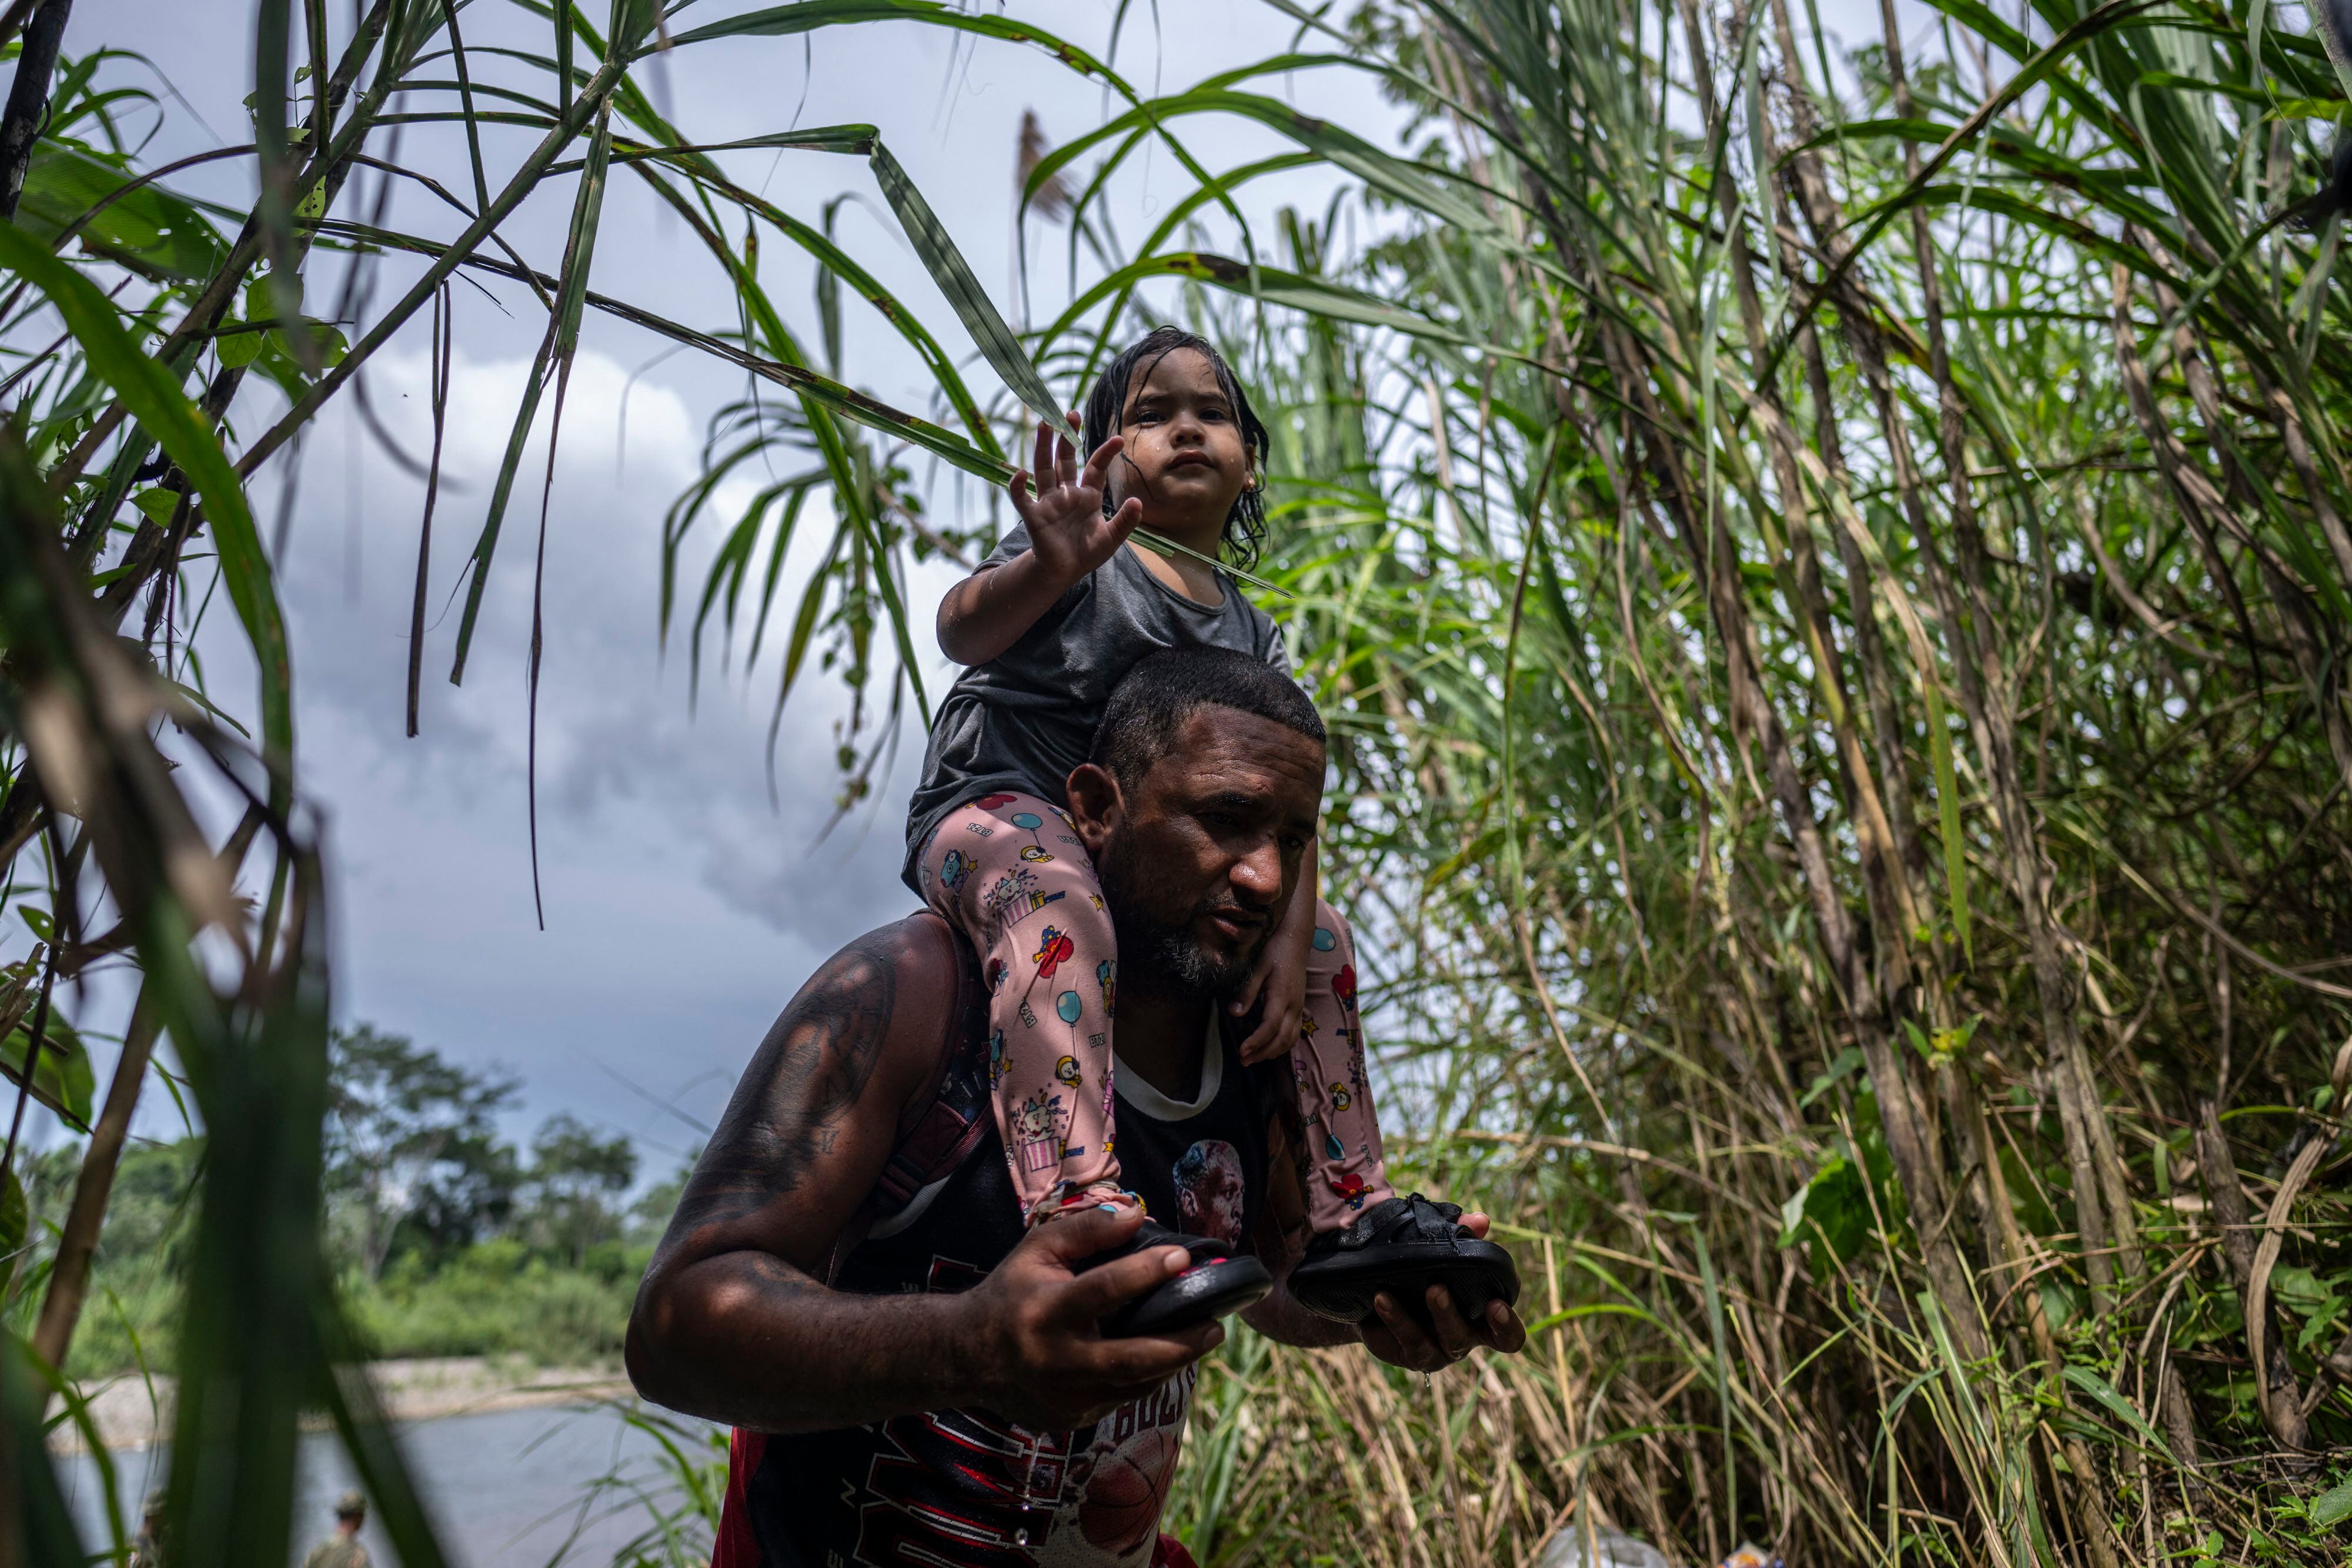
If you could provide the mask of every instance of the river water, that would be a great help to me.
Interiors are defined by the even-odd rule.
[[[403,1449],[425,1497],[454,1568],[544,1568],[559,1555],[567,1568],[606,1568],[618,1550],[645,1531],[650,1517],[644,1504],[622,1491],[583,1509],[583,1495],[597,1478],[615,1474],[658,1486],[656,1442],[605,1406],[587,1409],[540,1408],[451,1416],[408,1425],[402,1432]],[[333,1499],[356,1482],[331,1433],[303,1436],[293,1563],[332,1530]],[[110,1543],[99,1469],[93,1457],[80,1454],[58,1462],[87,1546],[103,1550]],[[142,1498],[163,1484],[168,1468],[168,1444],[143,1450],[117,1450],[112,1456],[127,1531],[135,1528]],[[373,1517],[362,1535],[378,1568],[393,1568],[398,1561]]]

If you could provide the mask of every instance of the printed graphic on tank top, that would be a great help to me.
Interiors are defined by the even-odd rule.
[[[1190,1366],[1153,1393],[1071,1433],[1030,1429],[983,1408],[951,1409],[810,1435],[736,1434],[730,1511],[749,1526],[723,1531],[713,1568],[1143,1568],[1152,1561],[1159,1522],[1174,1476],[1196,1371]],[[1249,1249],[1265,1186],[1267,1115],[1287,1089],[1280,1063],[1251,1070],[1213,1019],[1199,1086],[1191,1102],[1172,1100],[1119,1064],[1117,1125],[1123,1176],[1160,1223]],[[992,1126],[953,1174],[926,1189],[844,1260],[835,1285],[856,1292],[958,1291],[977,1285],[1023,1235],[1001,1143]],[[984,1041],[960,1048],[951,1075],[984,1071]]]

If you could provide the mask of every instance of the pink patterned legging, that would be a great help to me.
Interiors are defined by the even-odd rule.
[[[1112,1095],[1112,1028],[1117,977],[1116,938],[1091,862],[1062,810],[1031,794],[999,792],[967,802],[943,820],[920,856],[923,893],[930,907],[962,931],[981,956],[991,993],[991,1095],[1013,1182],[1028,1222],[1120,1193]],[[1365,1204],[1391,1197],[1366,1072],[1349,928],[1328,904],[1318,902],[1301,1030],[1290,1057],[1313,1165],[1307,1183],[1310,1228],[1319,1233],[1342,1228]]]

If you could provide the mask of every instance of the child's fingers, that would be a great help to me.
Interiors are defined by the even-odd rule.
[[[1281,1019],[1268,1017],[1239,1045],[1238,1053],[1245,1065],[1254,1065],[1273,1056],[1281,1028]]]
[[[1123,447],[1123,437],[1116,434],[1110,436],[1089,456],[1082,476],[1082,483],[1086,487],[1099,490],[1105,486],[1110,463]]]
[[[1024,524],[1033,522],[1034,501],[1032,497],[1030,476],[1026,471],[1016,471],[1007,485],[1008,497],[1014,509]]]
[[[1053,445],[1053,432],[1048,424],[1041,420],[1037,426],[1031,473],[1042,476],[1051,472],[1054,459]]]
[[[1061,484],[1066,486],[1075,485],[1077,477],[1078,466],[1076,443],[1065,432],[1055,442],[1055,473]]]
[[[1109,526],[1115,538],[1123,542],[1139,525],[1142,515],[1142,504],[1140,498],[1131,497],[1125,500],[1110,520]]]
[[[1267,967],[1261,967],[1253,970],[1241,988],[1228,1003],[1228,1010],[1236,1017],[1247,1014],[1257,1002],[1265,987],[1270,972]]]

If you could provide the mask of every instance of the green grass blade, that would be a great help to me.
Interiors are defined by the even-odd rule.
[[[888,150],[877,139],[868,158],[876,179],[918,254],[973,337],[982,355],[1034,415],[1058,431],[1065,423],[1061,405],[986,294],[943,225]]]
[[[1926,698],[1928,738],[1937,800],[1940,836],[1942,840],[1949,911],[1955,933],[1967,957],[1973,962],[1965,843],[1951,742],[1943,705],[1931,670],[1920,672],[1921,687]]]
[[[0,225],[0,266],[40,289],[80,345],[89,371],[110,386],[140,426],[162,446],[186,476],[204,503],[205,523],[216,541],[221,571],[257,664],[261,685],[262,733],[268,747],[290,762],[294,745],[290,659],[284,622],[270,570],[239,482],[213,433],[166,370],[147,355],[121,324],[113,304],[88,279],[14,225]]]

